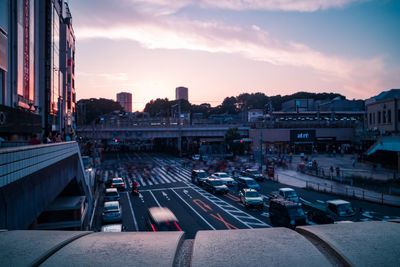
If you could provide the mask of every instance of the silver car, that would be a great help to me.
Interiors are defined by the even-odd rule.
[[[103,223],[120,222],[122,219],[122,210],[118,201],[110,201],[104,203],[104,207],[102,215],[102,221]]]
[[[211,178],[215,178],[220,180],[221,181],[226,185],[229,186],[234,186],[232,185],[236,184],[235,180],[228,175],[227,173],[223,172],[217,172],[213,174],[212,173]]]

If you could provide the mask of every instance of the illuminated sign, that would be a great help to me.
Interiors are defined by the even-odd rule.
[[[24,33],[23,52],[24,50],[23,59],[23,98],[29,99],[30,74],[30,54],[29,50],[30,46],[29,42],[30,38],[30,28],[29,30],[30,24],[30,0],[24,0]]]
[[[315,130],[291,130],[290,133],[290,138],[291,142],[314,142],[316,137]]]

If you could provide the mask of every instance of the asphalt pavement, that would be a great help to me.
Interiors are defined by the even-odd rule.
[[[179,220],[178,225],[186,234],[186,238],[193,238],[198,230],[229,230],[271,227],[268,211],[268,202],[266,198],[264,210],[260,211],[246,209],[238,197],[238,190],[234,187],[230,188],[230,193],[223,195],[213,195],[202,188],[191,183],[191,167],[183,167],[184,159],[176,158],[169,155],[154,153],[116,153],[112,154],[105,154],[105,159],[100,174],[103,180],[113,177],[122,177],[129,188],[134,180],[139,183],[139,196],[133,196],[127,191],[121,192],[121,202],[123,217],[122,223],[126,231],[148,231],[145,221],[148,208],[156,206],[168,207]],[[307,190],[295,185],[295,189],[300,197],[307,201],[314,202],[323,202],[327,200],[340,198],[351,201],[357,209],[362,208],[359,220],[386,220],[400,217],[400,208],[392,207],[357,200],[353,200],[340,196]],[[261,187],[260,193],[265,196],[272,192],[289,185],[267,180],[260,182]],[[102,196],[100,195],[96,209],[96,214],[92,228],[97,231],[101,226]],[[146,164],[151,167],[150,172],[137,167],[142,164]]]

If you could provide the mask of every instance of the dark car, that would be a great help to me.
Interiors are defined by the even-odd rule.
[[[209,178],[203,184],[205,189],[213,193],[214,194],[218,193],[225,194],[229,192],[229,188],[219,179]]]
[[[154,232],[161,231],[182,231],[178,224],[178,220],[174,214],[173,215],[172,211],[165,207],[151,207],[153,208],[149,208],[147,214],[146,219],[147,229]]]
[[[102,214],[102,221],[103,223],[120,222],[122,219],[122,210],[120,205],[118,201],[110,201],[104,203],[104,208]]]
[[[250,208],[256,208],[262,210],[264,206],[264,202],[262,197],[256,190],[252,189],[245,189],[247,188],[243,189],[239,192],[240,201],[244,204],[247,209]]]
[[[112,182],[110,187],[112,188],[116,188],[120,190],[124,190],[125,188],[125,184],[122,178],[112,178]]]
[[[261,180],[261,181],[265,179],[264,175],[261,173],[256,169],[246,169],[245,171],[241,172],[241,176],[248,177],[252,178],[256,180]]]
[[[304,212],[301,204],[291,201],[280,198],[271,199],[269,203],[269,216],[272,224],[277,226],[281,226],[288,227],[293,229],[297,226],[306,225],[308,224],[308,220]]]
[[[238,190],[240,190],[244,188],[248,188],[258,190],[260,189],[260,185],[252,178],[246,177],[239,177],[236,179],[237,183]]]
[[[192,170],[191,177],[192,182],[195,184],[202,185],[205,180],[207,179],[208,175],[204,170],[196,169],[198,170],[194,169],[196,170]]]

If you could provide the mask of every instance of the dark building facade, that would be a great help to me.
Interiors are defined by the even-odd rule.
[[[32,133],[43,134],[48,131],[66,132],[65,122],[68,123],[67,114],[74,115],[74,101],[75,89],[72,75],[68,76],[67,64],[71,64],[71,71],[73,75],[73,60],[67,61],[73,58],[75,49],[71,18],[68,8],[64,1],[56,0],[0,0],[0,125],[0,137],[8,141],[23,141],[28,139]],[[71,56],[64,59],[63,55],[68,53],[68,49],[63,47],[61,40],[67,40],[67,34],[71,48]],[[24,114],[20,116],[10,116],[9,113]],[[68,78],[71,85],[68,97]],[[27,134],[25,125],[31,125]],[[62,31],[67,27],[70,31]],[[69,105],[71,112],[67,113]],[[71,99],[71,104],[66,103]],[[16,128],[15,124],[21,126]]]

